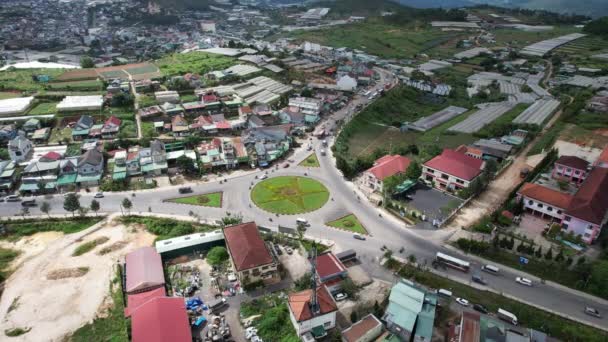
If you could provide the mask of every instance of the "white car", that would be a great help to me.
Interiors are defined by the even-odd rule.
[[[97,192],[94,196],[94,198],[103,198],[104,196],[105,195],[101,192]]]
[[[339,293],[337,294],[336,294],[334,298],[335,298],[336,301],[339,301],[344,300],[349,297],[348,296],[348,295],[344,293]]]
[[[468,307],[469,305],[469,301],[463,298],[456,298],[456,302],[463,306]]]
[[[531,280],[523,277],[516,277],[515,281],[520,284],[527,286],[533,286],[533,284]]]
[[[262,180],[269,178],[268,177],[268,175],[267,174],[263,174],[260,178]]]

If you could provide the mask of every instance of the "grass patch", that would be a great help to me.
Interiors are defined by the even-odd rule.
[[[408,265],[402,265],[392,260],[387,266],[394,270],[398,270],[399,275],[405,278],[411,279],[426,286],[436,289],[442,288],[447,289],[453,292],[455,297],[460,297],[465,298],[474,303],[482,304],[491,311],[496,312],[499,307],[515,314],[523,325],[534,329],[542,331],[553,337],[566,341],[584,341],[593,342],[605,341],[608,336],[604,332],[560,317],[517,301],[512,300],[500,295],[491,292],[480,290],[416,268]]]
[[[241,304],[240,311],[241,316],[245,318],[256,315],[262,315],[252,325],[258,329],[258,334],[263,340],[268,341],[296,342],[300,340],[295,331],[289,317],[289,310],[285,298],[277,295],[267,295]]]
[[[548,151],[553,145],[557,139],[561,132],[565,126],[563,122],[558,121],[544,134],[540,137],[529,151],[527,155],[535,155],[543,152],[544,151]]]
[[[29,220],[9,221],[4,223],[8,233],[0,237],[0,239],[5,239],[11,241],[15,241],[24,236],[28,236],[39,232],[54,231],[58,231],[67,234],[75,233],[87,228],[97,223],[103,219],[103,217],[75,217],[71,219],[61,219],[49,218],[41,220]]]
[[[78,91],[83,90],[102,90],[103,84],[101,81],[95,80],[81,80],[77,81],[57,82],[49,83],[47,86],[48,89],[53,91],[56,90],[65,90],[70,91],[74,90]]]
[[[153,138],[157,136],[158,136],[158,134],[154,126],[154,122],[142,121],[141,123],[142,137],[145,138]]]
[[[7,270],[10,263],[19,256],[20,253],[21,252],[13,249],[4,248],[0,247],[0,283],[4,282],[10,274]],[[11,308],[9,308],[9,312],[13,306],[11,303]],[[12,302],[15,303],[15,300]]]
[[[283,214],[295,214],[313,211],[323,206],[329,198],[329,193],[326,187],[318,181],[306,177],[282,176],[264,180],[255,185],[251,192],[251,197],[254,203],[259,207],[269,212]]]
[[[235,64],[235,59],[219,55],[202,52],[191,52],[183,54],[178,53],[167,56],[157,61],[156,64],[165,76],[169,76],[182,75],[186,73],[197,73],[202,75],[214,70],[221,70],[229,67]]]
[[[325,223],[328,226],[333,227],[362,234],[367,234],[367,231],[361,223],[353,213],[333,221]]]
[[[56,105],[57,107],[58,102],[40,102],[31,109],[27,114],[28,115],[39,115],[52,114],[57,112]]]
[[[51,134],[49,141],[51,143],[58,143],[66,141],[71,141],[72,133],[72,129],[68,127],[64,127],[66,128],[56,128],[52,129]]]
[[[314,152],[305,159],[299,164],[299,166],[308,167],[320,167],[320,164],[317,156],[316,155]]]
[[[1,92],[0,90],[0,100],[7,99],[16,98],[21,97],[21,94],[17,92]]]
[[[179,236],[192,234],[199,232],[206,232],[218,229],[218,226],[209,225],[163,218],[155,218],[136,216],[125,216],[120,218],[121,222],[126,225],[139,224],[145,226],[146,230],[153,234],[157,235],[157,240],[164,240]]]
[[[85,325],[77,330],[70,336],[69,341],[78,342],[100,341],[127,342],[129,339],[127,333],[127,321],[124,317],[124,311],[125,305],[120,287],[120,278],[117,274],[110,285],[110,291],[113,301],[113,305],[109,310],[108,315],[104,317],[98,317],[92,322]]]
[[[212,193],[176,198],[168,200],[170,202],[185,204],[191,205],[195,205],[209,207],[215,207],[220,208],[222,205],[222,198],[223,194],[221,191]]]
[[[16,69],[12,70],[0,71],[0,84],[3,85],[3,89],[8,90],[31,91],[35,91],[44,89],[45,83],[39,83],[33,80],[32,76],[39,75],[48,75],[53,79],[63,73],[65,69]]]
[[[79,256],[84,254],[87,253],[92,250],[97,246],[102,244],[108,241],[110,239],[107,237],[100,237],[93,240],[79,245],[74,251],[72,255],[73,256]]]
[[[9,337],[15,337],[20,336],[29,332],[32,329],[29,327],[23,328],[18,327],[18,328],[5,329],[5,335]]]

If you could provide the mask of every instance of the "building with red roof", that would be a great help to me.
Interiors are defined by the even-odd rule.
[[[232,265],[240,281],[244,283],[256,282],[262,280],[265,284],[280,282],[280,276],[277,270],[278,264],[275,257],[259,234],[259,231],[254,221],[226,227],[223,231],[228,251],[230,255]]]
[[[552,175],[553,178],[558,180],[567,181],[576,185],[580,184],[584,181],[587,176],[589,164],[586,160],[575,156],[562,156],[557,160],[555,161],[553,170]]]
[[[192,335],[188,317],[186,310],[184,299],[179,297],[158,297],[149,300],[141,305],[131,312],[131,330],[133,342],[192,342]]]
[[[375,339],[381,335],[384,330],[384,327],[381,321],[372,314],[369,314],[360,320],[354,323],[348,328],[342,331],[342,342],[364,342],[375,341]]]
[[[600,155],[597,159],[594,164],[594,166],[600,166],[598,167],[608,168],[608,145],[606,145],[602,151]]]
[[[449,149],[444,149],[442,153],[423,164],[422,171],[422,179],[433,183],[434,186],[442,190],[453,191],[459,190],[468,187],[471,182],[481,174],[484,164],[483,160]]]
[[[309,289],[302,291],[290,294],[288,300],[290,314],[290,318],[298,336],[309,334],[316,338],[326,335],[326,331],[335,327],[336,319],[336,314],[338,310],[336,303],[325,286],[319,286],[316,290],[317,311],[312,307],[313,297],[313,290]]]
[[[126,284],[125,291],[128,295],[152,290],[164,286],[165,282],[161,258],[160,254],[152,247],[142,247],[128,254],[127,253],[125,266],[126,276]]]
[[[316,257],[316,270],[318,282],[325,285],[330,292],[334,293],[340,290],[341,286],[340,285],[342,281],[348,276],[347,270],[339,259],[331,252],[326,252],[328,253],[321,254]]]
[[[121,124],[121,120],[115,116],[113,115],[105,121],[101,130],[102,137],[105,139],[110,139],[115,137],[119,131]]]
[[[402,173],[405,173],[411,162],[409,158],[399,155],[386,155],[375,161],[373,166],[367,170],[363,172],[356,182],[364,193],[369,197],[374,193],[382,193],[383,189],[383,181],[389,177]]]
[[[162,297],[166,297],[166,291],[164,287],[160,287],[153,290],[148,291],[144,292],[127,295],[127,305],[125,309],[125,317],[130,317],[132,312],[133,312],[142,305],[149,301],[153,299]]]

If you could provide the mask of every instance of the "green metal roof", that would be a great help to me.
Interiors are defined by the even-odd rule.
[[[124,172],[126,172],[127,169],[126,166],[124,166],[114,165],[113,169],[113,173]]]
[[[325,329],[323,325],[318,325],[320,326],[313,327],[311,330],[313,337],[318,338],[322,337],[326,335],[326,333]]]
[[[423,337],[425,341],[430,341],[432,337],[433,333],[433,329],[435,314],[435,306],[428,303],[424,303],[422,310],[419,314],[416,323],[415,336]]]
[[[112,176],[112,179],[115,180],[121,180],[126,178],[127,174],[127,172],[125,171],[123,172],[114,172]]]
[[[409,179],[406,179],[405,181],[397,186],[396,186],[394,194],[402,193],[410,189],[415,186],[416,182]]]
[[[425,293],[421,290],[415,287],[412,283],[403,280],[392,287],[389,299],[389,303],[386,312],[391,321],[401,327],[413,333],[418,314],[422,311]]]
[[[89,129],[85,129],[83,130],[72,130],[72,136],[79,135],[88,135],[89,133]]]
[[[58,185],[64,185],[71,184],[75,183],[77,176],[77,174],[73,173],[75,174],[65,174],[58,177],[57,182]]]
[[[92,175],[88,176],[78,175],[76,181],[77,182],[84,182],[99,181],[101,178],[101,174],[97,174],[99,175]]]
[[[166,169],[168,167],[166,162],[164,163],[151,163],[141,166],[141,171],[144,172],[150,172],[150,171]]]

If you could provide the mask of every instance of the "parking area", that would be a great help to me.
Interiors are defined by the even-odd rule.
[[[434,220],[442,220],[449,215],[451,211],[458,207],[463,201],[462,199],[456,197],[419,183],[415,188],[407,193],[407,197],[402,197],[401,200],[407,204],[407,206],[416,210],[426,216],[426,221],[431,222]]]

